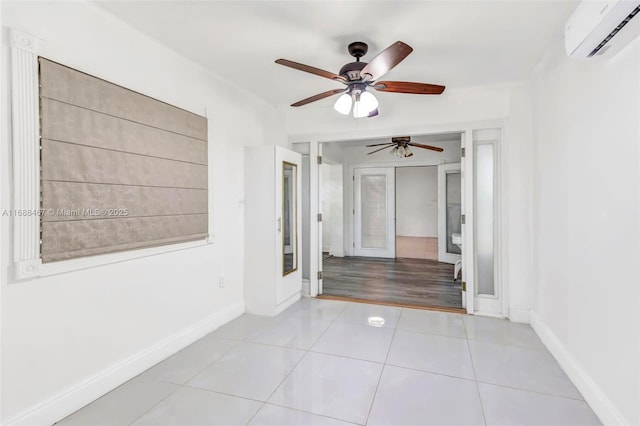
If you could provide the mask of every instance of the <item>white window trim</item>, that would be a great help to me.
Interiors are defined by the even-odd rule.
[[[13,229],[13,255],[14,279],[21,280],[53,275],[166,253],[209,245],[214,243],[212,206],[209,202],[209,238],[201,240],[133,250],[42,264],[40,253],[40,217],[32,212],[38,212],[40,208],[40,153],[38,55],[56,61],[55,55],[48,52],[44,41],[21,31],[10,29],[11,62],[12,115],[13,185],[12,225]],[[208,164],[211,165],[211,147],[208,146]],[[209,184],[211,184],[212,170],[209,166]],[[17,212],[33,213],[25,215],[16,215]]]

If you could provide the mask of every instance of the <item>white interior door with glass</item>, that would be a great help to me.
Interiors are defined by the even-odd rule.
[[[379,168],[354,168],[354,206],[353,211],[354,219],[354,256],[392,258],[396,258],[395,233],[395,167],[381,167]]]

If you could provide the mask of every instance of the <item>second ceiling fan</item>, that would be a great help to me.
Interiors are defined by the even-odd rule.
[[[444,90],[445,86],[423,83],[396,81],[377,81],[385,74],[392,69],[408,56],[413,50],[410,46],[399,40],[380,53],[369,62],[360,62],[360,58],[368,52],[368,45],[363,42],[354,42],[348,45],[348,52],[357,60],[343,66],[337,74],[307,65],[284,59],[277,59],[275,63],[337,81],[345,85],[347,87],[327,91],[304,99],[294,103],[290,106],[298,107],[341,93],[334,106],[337,111],[345,115],[349,114],[353,108],[353,116],[357,118],[364,117],[372,117],[378,114],[378,101],[367,89],[372,88],[378,91],[399,93],[440,95]]]
[[[409,147],[415,147],[440,152],[444,152],[443,148],[412,142],[410,136],[400,136],[396,137],[392,137],[392,141],[383,143],[366,145],[366,147],[376,147],[383,146],[366,154],[370,155],[386,149],[391,148],[390,154],[402,158],[411,157],[413,154]]]

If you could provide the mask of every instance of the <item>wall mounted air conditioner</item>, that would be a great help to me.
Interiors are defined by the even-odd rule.
[[[565,46],[567,54],[572,57],[583,58],[588,58],[605,54],[611,56],[620,51],[623,47],[640,34],[640,17],[633,19],[640,11],[640,0],[611,0],[605,1],[583,0],[568,20],[565,29]]]

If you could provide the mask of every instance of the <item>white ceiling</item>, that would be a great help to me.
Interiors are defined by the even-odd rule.
[[[401,40],[413,47],[414,51],[407,59],[386,75],[383,79],[443,84],[450,88],[484,85],[526,79],[552,38],[561,36],[564,23],[576,6],[577,1],[549,0],[471,1],[235,1],[98,1],[99,5],[183,55],[201,64],[230,82],[243,86],[273,105],[285,105],[320,92],[342,86],[329,80],[274,64],[274,59],[285,58],[337,73],[340,67],[353,59],[346,51],[347,44],[357,40],[369,43],[369,53],[362,59],[366,61],[395,41]]]

